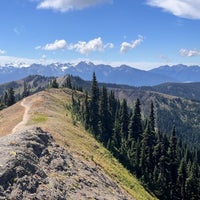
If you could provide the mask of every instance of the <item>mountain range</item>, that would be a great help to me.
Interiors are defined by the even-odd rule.
[[[152,69],[147,71],[134,68],[130,66],[124,65],[117,67],[113,67],[109,65],[100,64],[96,65],[91,62],[84,62],[82,61],[77,64],[65,63],[64,64],[58,63],[54,63],[46,65],[38,64],[32,64],[28,66],[25,66],[22,64],[17,65],[13,64],[8,64],[4,66],[0,66],[0,84],[11,81],[21,79],[29,75],[41,75],[51,77],[49,76],[54,76],[58,77],[70,74],[74,76],[78,76],[85,80],[91,80],[92,73],[95,72],[99,82],[111,83],[122,84],[133,86],[151,86],[169,82],[185,83],[186,82],[200,82],[200,66],[190,66],[179,64],[180,65],[169,66],[167,65]]]

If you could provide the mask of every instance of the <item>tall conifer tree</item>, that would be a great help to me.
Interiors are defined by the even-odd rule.
[[[90,122],[91,126],[91,130],[93,134],[97,137],[98,137],[99,133],[98,125],[99,123],[99,91],[98,82],[97,84],[96,75],[94,71],[93,76],[91,90],[91,103],[90,107],[91,115],[90,115],[91,117]]]

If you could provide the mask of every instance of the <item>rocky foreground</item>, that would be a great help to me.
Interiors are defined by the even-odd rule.
[[[62,147],[57,144],[49,133],[44,132],[39,128],[34,128],[32,129],[8,135],[0,138],[0,199],[12,199],[27,200],[31,199],[38,200],[46,199],[51,200],[59,200],[72,199],[80,200],[85,199],[108,200],[126,200],[133,199],[123,190],[97,166],[85,160],[75,157]]]

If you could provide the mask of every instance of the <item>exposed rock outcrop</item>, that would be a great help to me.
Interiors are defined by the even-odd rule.
[[[0,138],[0,199],[29,199],[40,200],[44,199],[53,200],[78,199],[118,200],[133,199],[123,190],[97,166],[89,162],[73,156],[65,149],[57,144],[49,133],[44,132],[39,128],[34,128],[32,129],[8,135]]]

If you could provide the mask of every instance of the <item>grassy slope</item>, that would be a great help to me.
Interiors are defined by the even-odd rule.
[[[127,171],[104,147],[93,138],[93,136],[86,132],[82,126],[78,122],[74,125],[72,122],[70,110],[66,108],[70,106],[71,97],[70,90],[53,89],[41,92],[30,97],[26,100],[32,101],[33,105],[30,112],[31,116],[28,125],[40,126],[46,131],[50,132],[59,144],[67,148],[74,155],[93,163],[104,169],[104,171],[112,177],[123,188],[137,200],[150,200],[155,198],[150,195],[141,185],[136,178]]]

